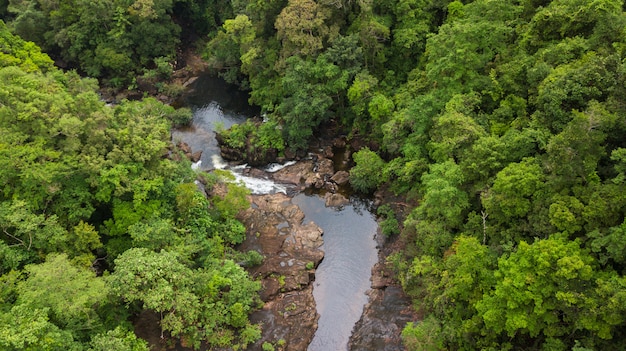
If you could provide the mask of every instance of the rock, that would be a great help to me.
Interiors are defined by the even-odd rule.
[[[347,183],[349,180],[349,172],[345,171],[337,171],[331,178],[331,180],[335,183],[339,185],[343,185]]]
[[[323,153],[324,157],[328,158],[332,158],[334,155],[333,151],[331,146],[327,146],[323,149]]]
[[[198,78],[196,75],[195,77],[191,77],[186,80],[185,81],[182,85],[184,87],[188,87],[189,85],[194,83]]]
[[[145,92],[151,95],[156,95],[157,91],[156,85],[157,81],[157,79],[152,77],[148,78],[141,76],[137,76],[136,79],[137,89],[143,92]]]
[[[328,207],[340,207],[349,204],[349,200],[347,198],[340,194],[326,193],[325,198],[324,196],[325,202],[325,206]]]
[[[285,157],[288,159],[295,159],[297,155],[296,152],[291,149],[285,149],[284,152]]]
[[[191,154],[192,151],[190,146],[187,143],[183,142],[179,142],[177,145],[178,149],[182,151],[183,153],[187,154]]]
[[[314,188],[318,189],[322,189],[324,187],[325,183],[325,182],[321,177],[317,176],[316,175],[314,185],[313,183]]]
[[[342,148],[346,147],[346,141],[344,137],[338,137],[333,140],[333,146],[336,148]]]
[[[312,160],[308,160],[306,161],[302,161],[290,166],[285,167],[282,169],[272,174],[271,176],[274,181],[281,183],[288,183],[298,185],[301,183],[302,179],[306,179],[310,177],[311,174],[313,174],[313,169],[314,165]]]
[[[312,173],[310,174],[308,174],[304,181],[304,183],[305,187],[309,188],[314,187],[317,183],[322,182],[323,182],[320,178],[318,174]]]
[[[247,168],[246,171],[248,176],[256,178],[265,179],[267,179],[267,173],[263,170],[256,168]]]
[[[265,303],[262,309],[251,314],[251,322],[263,322],[261,339],[254,344],[249,346],[247,350],[262,350],[263,342],[275,342],[280,339],[285,340],[284,350],[306,350],[316,331],[318,316],[312,293],[313,288],[311,283],[314,278],[314,270],[305,268],[310,261],[316,268],[325,255],[320,248],[323,244],[322,231],[313,221],[303,225],[304,214],[298,206],[292,203],[287,195],[280,193],[269,195],[252,195],[248,197],[252,206],[237,216],[247,228],[246,240],[237,248],[242,251],[255,250],[262,253],[265,258],[262,264],[248,269],[253,277],[260,278],[262,283],[261,298]],[[290,171],[296,174],[308,167],[296,167]]]
[[[202,150],[192,153],[190,158],[193,163],[198,162],[200,159],[202,154]]]
[[[319,157],[316,166],[316,172],[322,175],[328,175],[330,176],[334,174],[334,170],[333,161],[327,158],[321,157]]]
[[[338,190],[338,185],[332,182],[326,182],[322,188],[332,193],[336,193]]]
[[[390,286],[383,289],[374,289],[368,293],[370,302],[365,306],[363,315],[356,325],[350,338],[348,350],[361,351],[404,351],[406,347],[402,346],[401,333],[407,322],[418,320],[411,306],[411,300],[403,293],[401,288],[397,286]]]
[[[302,248],[317,249],[323,244],[322,236],[323,232],[314,222],[309,222],[308,224],[299,226],[294,232],[294,236],[296,240],[295,246],[301,246]]]

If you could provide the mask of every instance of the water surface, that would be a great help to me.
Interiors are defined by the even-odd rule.
[[[216,141],[214,131],[219,127],[227,129],[234,124],[242,123],[248,118],[258,115],[259,109],[249,105],[247,101],[247,94],[227,84],[221,79],[202,74],[191,86],[194,90],[183,99],[182,105],[189,107],[193,113],[193,119],[190,126],[173,130],[172,138],[175,142],[182,141],[188,144],[194,152],[202,150],[203,152],[199,169],[204,170],[219,168],[220,158],[215,159],[215,155],[219,156],[219,148]]]
[[[310,351],[336,351],[347,350],[347,344],[355,324],[359,319],[368,298],[365,293],[370,287],[371,269],[377,260],[377,251],[374,236],[378,227],[374,215],[369,212],[367,202],[352,197],[350,204],[340,209],[326,208],[322,196],[299,194],[293,200],[305,213],[305,222],[313,221],[323,229],[325,258],[317,269],[313,292],[320,317],[316,334],[308,349]],[[194,92],[186,96],[182,104],[192,109],[194,114],[191,126],[171,131],[173,140],[186,142],[194,152],[202,150],[201,162],[197,167],[202,170],[228,167],[221,158],[213,131],[219,126],[226,128],[259,114],[259,109],[248,106],[246,94],[227,85],[223,80],[203,75],[193,85]],[[238,179],[242,181],[255,193],[285,192],[285,187],[267,180],[243,176],[241,167],[229,167]],[[270,172],[278,170],[282,166],[273,164],[265,168]]]
[[[370,287],[371,269],[377,260],[377,250],[374,236],[377,230],[377,223],[373,214],[367,210],[367,203],[355,198],[351,200],[351,204],[338,209],[324,207],[324,201],[319,195],[298,194],[293,200],[305,213],[305,222],[313,221],[325,231],[323,236],[325,257],[317,269],[313,292],[320,318],[318,324],[318,329],[308,349],[310,351],[347,350],[347,344],[355,324],[359,319],[368,300],[366,292]]]

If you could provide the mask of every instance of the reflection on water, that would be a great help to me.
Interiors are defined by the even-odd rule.
[[[359,320],[368,298],[365,293],[370,287],[371,269],[377,260],[377,250],[374,238],[377,228],[375,218],[365,207],[363,202],[356,200],[339,210],[325,207],[323,198],[315,195],[311,196],[301,194],[294,197],[293,202],[299,206],[305,214],[305,221],[313,221],[324,230],[324,259],[316,271],[316,279],[313,291],[320,317],[316,334],[308,349],[310,351],[346,350],[348,341],[355,323]]]
[[[365,293],[370,287],[371,270],[377,259],[377,252],[374,236],[378,227],[374,217],[367,208],[367,203],[356,199],[340,210],[326,207],[321,196],[300,194],[292,200],[305,212],[305,221],[313,221],[324,230],[324,245],[325,257],[316,271],[316,279],[313,291],[320,317],[316,334],[309,347],[309,351],[335,351],[346,350],[348,341],[354,326],[360,317],[367,300]],[[193,84],[194,93],[187,96],[181,104],[192,109],[194,116],[191,126],[172,131],[172,140],[186,142],[194,152],[203,151],[201,160],[194,166],[202,170],[227,167],[226,163],[221,159],[214,132],[218,125],[227,128],[259,113],[258,109],[251,107],[247,104],[247,95],[235,89],[230,88],[220,79],[203,76]],[[255,193],[286,192],[284,187],[268,180],[243,176],[236,166],[233,171],[238,180],[242,181]],[[267,171],[271,172],[280,169],[281,165],[268,165]]]
[[[259,114],[258,108],[249,106],[247,100],[247,94],[227,85],[223,80],[207,75],[203,75],[192,84],[193,91],[185,97],[181,104],[192,109],[193,113],[193,119],[190,126],[172,131],[172,138],[175,142],[182,141],[188,144],[194,152],[202,150],[203,152],[199,169],[206,170],[217,168],[213,161],[212,155],[219,155],[219,149],[216,142],[214,132],[218,127],[228,128],[235,124],[243,122],[248,118]]]

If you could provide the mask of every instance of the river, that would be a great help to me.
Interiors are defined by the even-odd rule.
[[[293,198],[293,202],[301,208],[305,215],[305,221],[314,221],[323,231],[325,257],[317,269],[313,292],[320,317],[317,331],[309,347],[309,351],[347,350],[349,337],[355,324],[359,319],[367,302],[366,292],[370,287],[371,269],[377,259],[377,250],[374,238],[377,228],[375,217],[368,209],[368,202],[352,196],[350,204],[338,209],[325,207],[323,198],[318,195],[300,193]],[[222,80],[202,75],[193,85],[194,91],[184,99],[183,104],[191,108],[194,114],[192,124],[188,127],[173,131],[172,136],[173,140],[186,142],[194,151],[203,150],[200,163],[194,165],[203,171],[227,166],[219,156],[219,150],[213,132],[218,126],[227,128],[259,113],[259,109],[248,106],[246,94],[226,85]],[[266,180],[245,177],[236,169],[231,169],[254,193],[287,192],[285,187]]]
[[[374,238],[377,228],[375,217],[367,210],[367,202],[354,198],[351,204],[340,209],[325,207],[323,199],[318,196],[299,194],[291,201],[302,209],[305,214],[305,221],[310,220],[314,222],[324,230],[324,259],[317,270],[313,293],[320,316],[316,333],[308,349],[310,351],[347,350],[347,346],[353,327],[360,318],[367,300],[366,292],[370,287],[371,268],[377,262],[377,250]]]

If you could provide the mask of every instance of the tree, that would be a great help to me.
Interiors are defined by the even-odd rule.
[[[103,326],[103,322],[95,307],[99,305],[103,305],[107,302],[109,290],[102,278],[96,277],[94,272],[82,267],[73,266],[65,254],[52,254],[47,257],[46,262],[36,265],[28,265],[25,269],[29,277],[24,281],[18,284],[18,294],[17,305],[22,305],[35,310],[47,310],[51,322],[64,330],[72,333],[76,339],[85,339],[86,335],[94,331],[100,331]],[[69,300],[68,296],[73,296]]]
[[[133,331],[126,330],[119,326],[114,329],[100,334],[94,335],[90,343],[89,351],[107,351],[111,350],[128,351],[148,351],[149,349],[147,342],[136,337]]]
[[[448,161],[431,165],[429,172],[422,176],[423,197],[421,203],[416,209],[416,213],[420,218],[440,221],[444,227],[449,229],[456,228],[462,223],[463,217],[463,211],[469,207],[468,198],[467,193],[460,188],[463,181],[463,175],[459,166],[452,159]]]
[[[572,118],[572,110],[585,110],[591,100],[603,101],[607,98],[610,91],[616,83],[614,72],[617,64],[616,57],[612,56],[600,56],[593,52],[589,52],[581,58],[573,62],[561,65],[556,68],[539,84],[537,98],[537,111],[533,116],[542,127],[547,128],[554,133],[561,132]]]
[[[10,33],[4,22],[0,19],[0,67],[17,66],[27,72],[41,71],[45,72],[49,70],[53,67],[53,62],[48,55],[41,52],[41,49],[32,42],[28,42]]]
[[[475,307],[477,302],[481,301],[484,294],[491,290],[495,282],[493,274],[496,267],[496,255],[487,246],[481,245],[476,238],[461,235],[456,238],[453,243],[442,258],[425,255],[420,258],[416,258],[409,269],[411,280],[422,286],[415,291],[409,290],[422,301],[421,306],[428,309],[429,315],[422,322],[411,325],[402,332],[403,340],[408,343],[410,349],[419,350],[438,350],[446,348],[479,348],[475,336],[479,334],[482,324]]]
[[[212,345],[222,347],[239,343],[246,344],[252,342],[245,337],[253,326],[247,320],[247,314],[255,303],[259,284],[251,281],[243,269],[231,261],[216,262],[201,270],[193,270],[184,264],[176,253],[162,250],[158,253],[142,248],[134,248],[125,252],[115,260],[116,270],[111,276],[110,282],[113,293],[121,297],[128,303],[139,303],[142,307],[159,313],[161,317],[161,327],[163,332],[168,332],[173,336],[183,338],[197,349],[203,340]]]
[[[336,65],[329,61],[325,55],[321,55],[315,60],[304,60],[296,56],[289,57],[286,61],[286,71],[281,81],[284,97],[276,111],[277,118],[282,122],[283,130],[287,144],[295,149],[303,149],[316,128],[322,123],[329,119],[330,108],[333,104],[333,98],[347,87],[348,72],[343,71]]]
[[[0,312],[0,346],[7,349],[29,351],[45,350],[58,351],[64,350],[77,351],[82,350],[82,345],[74,341],[72,334],[68,331],[62,330],[49,321],[47,309],[33,309],[23,305],[14,306],[8,313]]]
[[[554,343],[556,338],[574,334],[582,339],[587,332],[591,332],[600,339],[610,339],[613,329],[624,322],[622,318],[616,320],[605,315],[606,310],[598,308],[604,303],[602,295],[598,295],[599,289],[605,282],[606,276],[595,272],[597,266],[594,260],[573,241],[568,242],[561,236],[554,236],[544,240],[539,240],[531,244],[521,241],[517,250],[508,257],[501,257],[498,262],[498,270],[495,274],[496,280],[495,289],[486,293],[482,301],[477,303],[477,309],[484,321],[486,328],[492,332],[505,334],[510,338],[522,338],[526,336],[537,341],[537,345]],[[563,344],[564,340],[558,342]]]
[[[511,41],[513,32],[510,22],[520,11],[520,7],[515,5],[510,1],[495,2],[491,1],[477,1],[465,6],[464,17],[446,23],[439,28],[436,34],[427,40],[425,53],[428,59],[425,69],[429,79],[443,89],[452,89],[457,92],[481,91],[490,84],[488,77],[484,74],[485,66],[499,54],[504,51],[507,43]]]
[[[482,198],[482,202],[485,209],[489,215],[489,219],[494,221],[500,225],[505,225],[508,223],[517,223],[515,233],[512,233],[513,238],[509,237],[502,237],[503,233],[495,234],[496,238],[490,238],[494,243],[503,242],[513,239],[513,243],[521,239],[517,236],[522,235],[520,228],[525,228],[519,222],[528,217],[533,208],[534,202],[537,198],[542,197],[542,191],[545,185],[545,177],[541,168],[536,159],[532,158],[526,158],[518,163],[511,163],[501,171],[497,175],[493,185]]]
[[[373,191],[385,181],[383,171],[385,164],[383,160],[375,153],[366,147],[353,154],[355,165],[350,171],[350,184],[355,190],[366,193]]]
[[[288,5],[284,8],[276,19],[275,25],[278,37],[282,42],[282,49],[281,56],[285,59],[293,55],[309,56],[313,56],[323,49],[325,40],[331,35],[331,29],[324,23],[330,14],[323,6],[312,0],[289,0]]]
[[[486,134],[483,128],[470,116],[465,113],[471,112],[471,106],[476,104],[478,96],[474,94],[469,94],[466,96],[455,96],[447,104],[446,111],[436,119],[430,134],[430,142],[427,146],[433,159],[439,162],[443,162],[451,158],[460,163],[463,151],[469,149],[475,141]],[[462,106],[455,107],[457,104]]]

